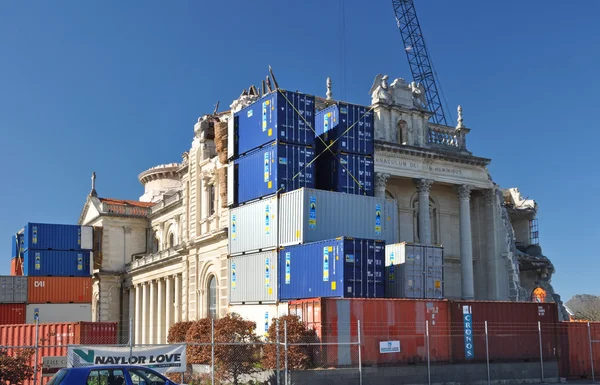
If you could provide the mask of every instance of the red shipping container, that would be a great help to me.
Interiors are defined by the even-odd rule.
[[[13,276],[22,276],[23,274],[23,259],[21,258],[12,258],[11,261],[10,275]]]
[[[67,346],[70,344],[116,344],[118,332],[117,327],[117,323],[105,322],[78,322],[74,323],[40,323],[38,333],[38,368],[42,368],[42,357],[47,356],[67,356]],[[0,325],[0,346],[34,347],[36,344],[35,338],[36,328],[36,324],[24,324],[20,325]],[[38,384],[44,384],[52,377],[41,377],[41,372],[38,377]],[[32,385],[33,380],[24,382],[24,385]],[[12,354],[15,349],[8,349],[8,353]],[[34,362],[32,357],[32,367]]]
[[[426,340],[427,322],[429,327],[431,361],[446,362],[450,360],[450,343],[448,329],[448,302],[444,300],[380,299],[350,299],[316,298],[314,299],[289,301],[289,313],[298,315],[310,327],[314,329],[322,342],[336,344],[323,346],[324,355],[321,360],[323,364],[338,366],[358,365],[358,348],[347,343],[358,343],[358,322],[360,319],[361,327],[362,364],[368,365],[426,362],[427,357]],[[385,352],[388,342],[392,343],[391,348],[395,347],[394,343],[399,342],[400,352]]]
[[[0,325],[13,324],[24,324],[26,317],[26,304],[21,304],[12,303],[8,304],[0,304]]]
[[[450,312],[452,343],[452,359],[459,362],[466,361],[465,350],[464,306],[468,306],[472,316],[472,327],[474,350],[474,356],[473,361],[486,361],[485,320],[488,324],[488,342],[490,361],[534,361],[540,359],[540,348],[538,322],[541,322],[542,348],[544,360],[549,361],[557,359],[559,351],[558,327],[559,321],[558,306],[554,303],[514,302],[486,301],[450,301]]]
[[[92,303],[92,277],[28,277],[28,303]]]
[[[592,341],[600,341],[600,322],[590,322],[588,327],[588,322],[560,322],[560,329],[561,348],[560,355],[560,376],[569,379],[592,379],[592,368],[590,356],[590,336]],[[600,375],[600,343],[596,342],[591,344],[592,351],[594,362],[594,370],[597,379]]]

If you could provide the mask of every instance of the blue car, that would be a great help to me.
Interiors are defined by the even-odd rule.
[[[72,368],[64,368],[59,370],[46,385],[178,385],[161,374],[149,368],[140,366],[118,365],[107,366],[91,366]]]

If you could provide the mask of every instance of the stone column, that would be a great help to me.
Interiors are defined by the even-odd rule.
[[[171,281],[172,281],[172,277],[168,276],[165,279],[166,292],[165,307],[165,341],[167,339],[170,327],[172,324],[173,314],[173,297]]]
[[[430,190],[434,181],[427,179],[421,179],[417,181],[417,189],[419,198],[418,217],[419,241],[420,244],[429,245],[431,244],[431,234],[430,213],[429,208]]]
[[[488,300],[500,300],[498,287],[499,287],[497,278],[496,257],[497,253],[496,250],[497,244],[496,231],[496,215],[495,211],[496,203],[496,193],[494,189],[484,190],[483,199],[486,215],[484,216],[485,220],[484,228],[485,232],[485,248],[484,261],[480,262],[485,266],[488,284]]]
[[[180,322],[181,320],[181,311],[182,313],[181,304],[181,279],[179,273],[174,276],[175,283],[174,304],[174,322]]]
[[[156,339],[155,343],[161,344],[166,342],[164,336],[164,327],[165,305],[165,297],[163,281],[162,279],[158,279],[157,282],[158,301],[157,302],[157,328]]]
[[[154,281],[150,281],[150,293],[149,298],[150,296],[149,307],[149,333],[148,344],[152,344],[156,343],[156,291],[155,286],[156,286]]]
[[[460,226],[460,242],[461,262],[462,284],[462,298],[466,300],[474,299],[474,282],[473,267],[472,244],[471,219],[470,206],[470,195],[473,187],[468,185],[462,185],[458,187],[459,206]]]
[[[147,344],[148,342],[148,286],[147,282],[142,283],[142,284],[142,299],[141,332],[141,344]]]
[[[128,319],[124,320],[127,326],[126,326],[128,334],[131,338],[131,342],[135,341],[135,335],[134,331],[135,319],[134,315],[135,311],[135,287],[131,286],[129,289],[129,294],[128,315]]]
[[[386,184],[389,178],[390,178],[390,174],[384,173],[375,173],[375,196],[381,198],[385,198],[386,186]]]
[[[142,318],[141,305],[142,307],[141,296],[141,287],[139,284],[135,286],[135,315],[134,320],[135,328],[134,335],[136,344],[141,344],[141,335],[142,331],[141,326]]]

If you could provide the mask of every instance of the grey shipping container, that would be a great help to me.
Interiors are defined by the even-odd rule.
[[[444,297],[443,286],[443,246],[428,246],[403,242],[404,243],[390,244],[386,245],[385,291],[387,298],[411,298],[440,299]]]
[[[397,202],[394,200],[312,189],[304,188],[281,194],[279,204],[279,246],[286,246],[335,238],[342,236],[348,237],[379,240],[383,240],[387,243],[397,243],[399,238],[398,227],[398,215]]]
[[[35,323],[35,315],[37,312],[40,323],[50,323],[73,322],[85,321],[90,322],[92,321],[91,304],[28,304],[26,308],[26,323]]]
[[[28,281],[26,276],[0,276],[0,303],[27,303]]]
[[[234,304],[253,303],[273,303],[277,302],[278,295],[277,264],[278,254],[276,250],[271,251],[249,254],[229,258],[229,279],[230,303]]]
[[[230,209],[229,213],[230,217],[229,236],[229,254],[235,254],[254,251],[255,252],[277,247],[277,198],[274,196],[262,200],[244,205],[236,208]]]

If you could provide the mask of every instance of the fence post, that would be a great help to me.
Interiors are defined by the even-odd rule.
[[[426,324],[426,339],[427,359],[427,366],[428,380],[428,384],[431,385],[431,378],[430,357],[430,345],[429,326],[429,322],[427,319]]]
[[[490,369],[489,350],[489,342],[488,325],[488,321],[485,321],[485,333],[486,349],[486,353],[487,373],[487,379],[488,385],[490,385],[491,381],[490,374]]]
[[[362,351],[361,327],[360,320],[358,320],[357,323],[358,346],[358,351],[359,371],[359,385],[362,385],[362,356],[361,349]]]
[[[133,318],[130,317],[129,320],[129,325],[128,340],[128,344],[130,348],[129,354],[129,358],[131,361],[132,353],[133,341],[132,332],[133,322]]]
[[[591,367],[592,377],[592,382],[595,383],[595,373],[594,366],[593,347],[593,342],[591,334],[591,329],[590,322],[587,323],[588,333],[589,344],[590,356]]]
[[[541,374],[541,382],[543,383],[545,382],[544,369],[543,355],[542,338],[541,323],[542,322],[538,321],[538,325],[539,343],[540,356]]]
[[[211,384],[214,385],[215,383],[215,367],[214,350],[215,346],[214,333],[214,318],[211,318]]]
[[[288,378],[288,354],[287,333],[287,320],[284,320],[284,346],[285,364],[284,381],[285,385],[289,385]]]
[[[277,385],[280,385],[280,349],[279,342],[280,344],[279,335],[279,320],[277,317],[276,322],[276,374],[277,378],[276,381]]]
[[[36,319],[35,324],[36,324],[35,333],[35,356],[34,371],[34,375],[33,384],[35,385],[37,384],[38,372],[38,361],[39,357],[38,353],[39,349],[39,319]]]

